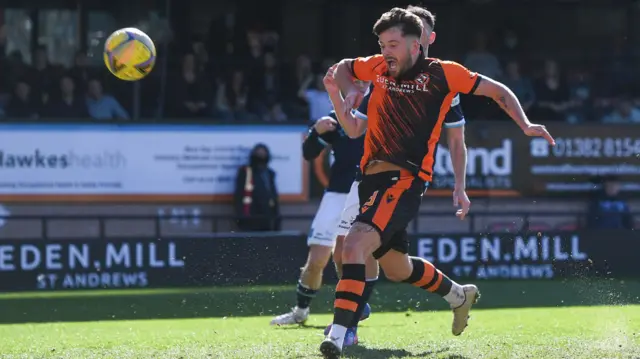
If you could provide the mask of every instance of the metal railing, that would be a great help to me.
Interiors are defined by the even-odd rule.
[[[185,220],[211,221],[211,233],[218,233],[220,228],[220,222],[225,221],[233,224],[239,217],[230,214],[204,215],[196,216],[186,214],[169,216],[147,215],[12,215],[0,216],[6,223],[17,220],[30,221],[39,221],[41,225],[41,238],[46,239],[50,238],[49,226],[52,221],[97,221],[99,238],[107,238],[106,231],[106,225],[108,221],[153,221],[155,236],[161,236],[163,223]],[[520,218],[517,222],[518,232],[528,232],[532,217],[546,217],[557,216],[569,218],[578,225],[585,222],[586,213],[575,213],[559,211],[548,211],[520,213],[512,212],[476,211],[468,214],[469,232],[474,233],[487,230],[487,228],[477,228],[476,219],[484,217],[498,218],[502,217],[511,219]],[[421,217],[453,217],[452,212],[420,212],[409,226],[414,233],[419,232]],[[258,219],[279,219],[284,222],[290,220],[305,220],[311,222],[313,215],[302,215],[288,214],[277,217],[259,216],[252,217]]]

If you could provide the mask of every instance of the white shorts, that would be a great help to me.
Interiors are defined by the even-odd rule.
[[[336,234],[336,236],[346,236],[354,221],[359,212],[360,205],[359,204],[359,199],[358,190],[359,182],[354,181],[348,194],[344,205],[344,209],[342,210],[340,220]]]
[[[319,207],[311,226],[307,241],[307,245],[317,245],[331,247],[335,246],[336,232],[347,197],[347,194],[334,192],[326,192],[323,196]]]

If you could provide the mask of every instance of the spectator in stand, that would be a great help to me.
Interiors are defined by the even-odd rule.
[[[14,93],[6,107],[5,112],[6,117],[13,118],[23,118],[35,119],[39,117],[39,112],[42,106],[41,101],[36,97],[32,95],[31,88],[27,81],[20,81],[15,85]]]
[[[469,69],[500,81],[502,80],[503,74],[502,68],[497,56],[488,50],[487,38],[485,32],[477,32],[475,35],[472,50],[467,53],[463,62],[465,66]],[[506,118],[504,112],[494,102],[483,97],[473,96],[469,96],[463,100],[465,109],[469,109],[470,113],[474,113],[478,115],[475,119],[488,120],[495,120],[501,118]]]
[[[638,86],[638,65],[633,53],[633,47],[628,44],[626,38],[616,37],[606,45],[611,46],[606,53],[606,62],[602,65],[606,75],[604,86],[609,86],[611,94],[624,93],[638,93],[640,89]]]
[[[521,75],[519,63],[515,60],[510,60],[506,66],[506,76],[503,82],[506,86],[512,90],[521,103],[522,107],[525,111],[528,111],[535,101],[535,94],[531,80],[527,77]]]
[[[588,70],[583,67],[577,67],[571,74],[569,80],[570,101],[573,105],[568,114],[567,121],[571,123],[581,123],[593,119],[592,115],[594,111],[592,103],[592,83],[591,76]]]
[[[215,81],[216,81],[215,90],[215,95],[212,108],[212,115],[216,120],[227,121],[233,121],[234,119],[233,112],[227,94],[227,83],[222,77],[218,77]]]
[[[218,86],[216,94],[215,107],[214,113],[221,118],[228,120],[245,121],[249,121],[256,120],[256,116],[249,112],[250,99],[249,96],[249,87],[245,81],[244,73],[241,69],[236,69],[231,76],[230,80],[227,82],[220,79],[218,82]]]
[[[497,80],[501,80],[503,73],[500,63],[497,57],[488,50],[486,34],[483,32],[479,32],[475,34],[473,49],[465,56],[464,65],[471,70]]]
[[[266,52],[263,57],[264,62],[262,66],[254,71],[250,83],[250,97],[254,99],[256,109],[261,115],[271,110],[281,96],[281,81],[280,72],[275,54],[272,52]]]
[[[50,94],[55,87],[56,77],[55,69],[50,64],[47,55],[46,49],[44,46],[40,46],[35,50],[33,66],[30,71],[29,80],[34,98],[43,103],[47,103]]]
[[[260,68],[264,62],[263,55],[264,50],[263,45],[261,41],[260,33],[252,31],[247,31],[247,42],[249,49],[249,55],[247,58],[247,63],[245,67],[248,73],[252,74]]]
[[[630,97],[626,96],[622,96],[614,100],[614,108],[612,112],[603,118],[602,122],[607,123],[619,123],[617,124],[626,123],[640,123],[640,108],[636,107],[633,103]]]
[[[182,63],[182,68],[179,77],[173,81],[171,88],[172,93],[171,97],[172,105],[170,111],[172,116],[185,118],[204,117],[208,116],[210,112],[209,103],[211,95],[206,83],[202,77],[196,66],[196,59],[194,54],[188,53],[183,56]]]
[[[544,73],[542,78],[538,80],[534,86],[537,101],[534,107],[534,114],[542,121],[562,121],[566,120],[566,115],[567,111],[571,106],[569,88],[564,78],[562,78],[557,62],[550,60],[546,60],[544,67]]]
[[[11,89],[9,80],[10,68],[9,59],[4,56],[6,50],[5,46],[6,40],[6,25],[0,25],[0,116],[4,115],[4,108],[10,97]]]
[[[270,108],[267,113],[263,116],[263,120],[266,122],[286,122],[288,119],[288,117],[284,111],[281,104],[279,103],[274,103]]]
[[[301,86],[298,93],[299,97],[307,102],[309,110],[306,119],[309,120],[317,120],[333,110],[333,106],[324,85],[322,75],[310,75],[307,79]]]
[[[293,93],[287,93],[289,111],[288,111],[291,116],[297,118],[307,118],[309,114],[308,105],[305,99],[299,96],[299,90],[304,84],[313,74],[312,72],[311,61],[309,57],[305,55],[300,55],[297,59],[295,67],[293,72],[289,74],[289,76],[286,89],[297,91]]]
[[[120,104],[113,96],[104,94],[103,87],[101,81],[97,79],[91,79],[88,83],[88,94],[86,100],[87,107],[91,118],[99,120],[124,119],[129,119],[129,115]]]
[[[195,66],[198,73],[206,75],[207,78],[211,77],[212,73],[209,73],[211,69],[209,65],[209,55],[207,50],[203,41],[198,39],[192,42],[192,52],[195,58]]]
[[[280,230],[281,225],[278,194],[275,179],[276,173],[268,166],[271,159],[268,147],[263,144],[257,144],[250,153],[249,164],[239,168],[236,176],[234,198],[234,204],[238,228],[242,231],[269,231]]]
[[[88,118],[89,115],[86,102],[76,94],[74,80],[68,75],[62,77],[60,80],[60,92],[54,92],[51,97],[47,105],[43,111],[43,117],[69,119],[79,119]]]
[[[522,44],[518,35],[516,31],[510,28],[506,28],[502,35],[502,42],[501,47],[499,53],[500,58],[504,61],[510,62],[523,57],[524,53],[523,54]]]
[[[75,90],[77,95],[81,95],[85,93],[87,89],[86,86],[90,79],[98,75],[95,70],[94,70],[89,66],[89,62],[86,53],[82,51],[78,51],[75,56],[74,65],[69,71],[69,76],[74,80]]]
[[[592,200],[589,208],[586,226],[589,229],[633,229],[633,219],[627,202],[620,195],[621,185],[617,178],[613,176],[609,176],[602,180],[603,184],[602,188]]]

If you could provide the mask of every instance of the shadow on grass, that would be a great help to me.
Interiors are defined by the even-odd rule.
[[[432,358],[449,350],[449,348],[444,348],[434,351],[430,351],[415,353],[402,349],[371,348],[359,345],[357,346],[353,346],[346,349],[344,354],[346,358],[378,359],[399,358],[406,358],[410,357],[419,358]],[[467,359],[467,358],[457,355],[445,357],[448,359]]]
[[[264,316],[267,323],[270,317],[290,310],[295,291],[294,287],[254,287],[245,288],[233,287],[206,288],[163,291],[159,290],[82,292],[52,293],[26,293],[0,295],[0,324],[49,322],[199,318]],[[476,308],[501,308],[636,304],[640,302],[640,281],[623,282],[610,280],[604,281],[573,280],[569,281],[486,281],[477,283],[483,295]],[[379,283],[370,302],[375,312],[404,312],[415,311],[448,310],[447,306],[440,297],[403,284]],[[333,302],[333,286],[325,286],[313,302],[314,313],[330,313]]]

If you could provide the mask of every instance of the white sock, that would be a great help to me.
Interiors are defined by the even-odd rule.
[[[452,308],[456,308],[464,304],[466,297],[462,286],[452,280],[452,285],[451,289],[449,293],[443,297],[450,305]]]
[[[346,327],[339,325],[333,324],[329,333],[328,336],[330,338],[337,344],[340,349],[343,347],[343,344],[347,329]]]

